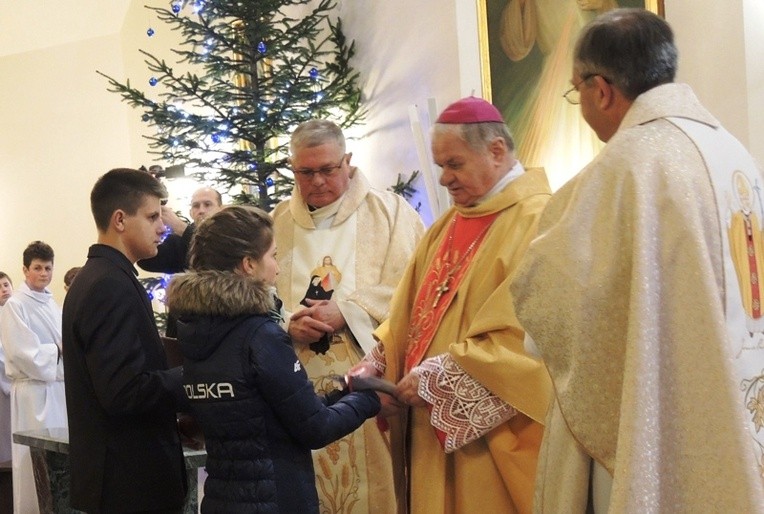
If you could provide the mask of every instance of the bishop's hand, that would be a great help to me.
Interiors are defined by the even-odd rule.
[[[407,405],[414,407],[427,407],[427,402],[418,395],[419,376],[414,373],[409,373],[400,380],[396,386],[396,396],[398,401]]]

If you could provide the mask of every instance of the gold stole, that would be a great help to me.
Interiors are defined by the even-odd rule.
[[[456,212],[451,222],[448,234],[442,241],[418,291],[411,318],[405,362],[405,372],[408,373],[412,368],[420,363],[429,346],[442,319],[457,291],[458,287],[487,232],[499,213],[498,212],[481,217],[467,218]]]

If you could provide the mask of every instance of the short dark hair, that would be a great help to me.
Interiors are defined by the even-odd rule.
[[[12,279],[11,278],[7,273],[0,271],[0,280],[5,279],[6,279],[13,285]]]
[[[27,269],[35,258],[45,262],[54,262],[54,252],[51,246],[41,241],[34,241],[26,247],[23,253],[23,264]]]
[[[117,168],[109,171],[98,179],[91,192],[91,210],[98,230],[106,233],[112,215],[116,210],[121,209],[129,215],[134,215],[143,203],[146,196],[156,197],[160,199],[167,198],[167,191],[163,184],[147,172],[126,168]]]
[[[81,270],[81,267],[71,267],[65,274],[63,279],[64,281],[65,286],[69,287],[71,285],[79,271]]]
[[[251,257],[259,261],[268,250],[273,242],[274,235],[272,218],[264,211],[258,208],[249,206],[229,206],[222,209],[200,223],[193,235],[190,250],[190,267],[195,271],[211,270],[226,271],[234,271],[244,257]]]
[[[628,9],[624,8],[610,11],[597,17],[583,29],[576,44],[574,56],[574,67],[580,77],[600,75],[617,88],[630,100],[659,85],[673,82],[676,74],[677,66],[677,52],[672,31],[667,22],[657,15],[647,10],[634,8]]]

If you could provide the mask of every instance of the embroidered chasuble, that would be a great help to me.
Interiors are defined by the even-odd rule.
[[[534,509],[539,512],[587,513],[592,472],[612,478],[603,509],[615,512],[764,512],[764,489],[761,476],[764,459],[764,334],[755,325],[761,250],[759,221],[762,206],[756,190],[764,183],[749,154],[714,119],[685,84],[665,84],[638,96],[603,151],[550,200],[539,225],[539,234],[530,247],[511,287],[518,317],[538,347],[554,383],[555,400],[547,418],[540,459]],[[594,497],[600,497],[601,482],[594,480]]]
[[[407,352],[405,373],[408,373],[415,365],[419,364],[433,337],[442,317],[454,296],[461,280],[469,268],[473,256],[477,252],[482,241],[498,213],[472,218],[466,218],[456,213],[453,218],[447,235],[441,242],[430,268],[426,274],[415,303],[413,312]]]
[[[435,512],[473,513],[478,506],[489,512],[530,512],[537,455],[543,429],[542,423],[552,393],[549,379],[542,362],[526,353],[523,347],[523,332],[514,315],[509,289],[510,278],[535,233],[537,222],[550,194],[543,170],[527,170],[495,195],[474,207],[454,207],[433,224],[418,247],[393,298],[390,318],[375,331],[384,364],[384,377],[394,382],[399,381],[413,365],[424,367],[445,362],[449,370],[458,369],[466,378],[487,389],[496,401],[517,411],[510,419],[482,433],[462,446],[444,449],[433,426],[428,408],[412,408],[400,417],[389,417],[398,494],[409,490],[408,507],[411,514]],[[461,264],[456,271],[446,263]]]
[[[730,246],[731,258],[734,264],[740,295],[746,314],[746,325],[749,333],[764,332],[764,319],[762,315],[762,283],[761,278],[764,271],[764,250],[762,246],[762,234],[760,222],[760,215],[750,210],[750,205],[755,199],[753,189],[748,179],[740,172],[733,185],[739,207],[737,211],[731,213],[727,234]]]
[[[298,356],[318,392],[325,393],[337,388],[332,376],[345,374],[375,344],[371,336],[378,323],[386,318],[392,293],[416,244],[424,231],[420,216],[399,195],[373,190],[363,175],[353,167],[349,190],[333,204],[310,212],[296,188],[291,199],[280,203],[273,212],[280,273],[277,279],[277,288],[288,317],[308,304],[307,299],[336,301],[349,327],[308,345],[294,344]],[[342,514],[395,513],[397,508],[393,485],[388,435],[381,431],[375,419],[366,420],[361,429],[313,453],[313,457],[321,512]]]

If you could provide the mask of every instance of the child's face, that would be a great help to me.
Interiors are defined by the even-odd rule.
[[[276,256],[277,255],[276,250],[275,237],[269,249],[257,263],[257,268],[255,274],[255,276],[270,285],[275,285],[277,276],[279,272],[279,268]]]
[[[125,254],[131,262],[155,256],[165,228],[160,215],[161,211],[160,199],[150,195],[146,195],[141,205],[133,215],[124,214],[122,225],[122,242]]]
[[[0,306],[3,306],[13,293],[13,287],[9,279],[6,277],[1,279],[0,280]]]
[[[25,280],[30,289],[37,292],[43,292],[50,283],[53,276],[53,261],[45,261],[36,258],[31,261],[29,267],[23,267],[23,271],[25,278]]]

